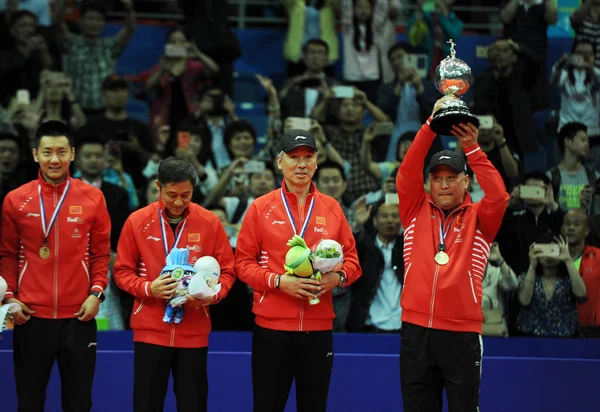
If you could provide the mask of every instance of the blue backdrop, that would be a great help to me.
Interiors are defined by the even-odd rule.
[[[584,340],[526,339],[522,338],[496,339],[484,339],[484,354],[480,409],[487,412],[526,411],[542,412],[597,411],[600,369],[600,340]],[[398,336],[336,334],[334,341],[335,356],[328,411],[332,412],[377,411],[401,411],[399,375],[399,351],[400,341]],[[250,412],[252,399],[250,359],[251,333],[216,332],[211,334],[208,369],[209,373],[209,411]],[[94,387],[94,411],[131,411],[133,374],[132,337],[131,332],[104,332],[99,334],[97,363]],[[5,333],[0,344],[0,394],[2,411],[16,411],[11,345],[12,339],[11,333]],[[60,411],[60,388],[57,374],[55,369],[48,389],[46,411]],[[171,389],[167,397],[165,411],[176,411]],[[293,394],[288,402],[287,412],[295,411]]]

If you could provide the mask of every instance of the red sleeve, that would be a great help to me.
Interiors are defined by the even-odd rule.
[[[7,291],[4,299],[15,297],[18,275],[18,256],[20,245],[20,232],[18,226],[14,220],[14,208],[12,205],[12,197],[9,193],[5,199],[2,206],[1,220],[2,229],[0,243],[0,272],[4,278],[7,284]]]
[[[347,279],[346,287],[348,286],[357,280],[362,274],[362,269],[360,265],[357,252],[355,239],[351,229],[345,216],[340,208],[339,212],[342,217],[339,237],[337,241],[343,246],[343,254],[344,262],[341,271],[346,275]]]
[[[508,204],[509,196],[507,192],[502,178],[500,174],[488,159],[486,154],[481,150],[478,144],[463,149],[468,163],[476,175],[479,184],[484,193],[484,197],[477,203],[478,207],[477,210],[478,220],[484,232],[490,239],[494,239],[500,227]]]
[[[260,256],[261,252],[260,247],[261,242],[255,226],[260,219],[259,218],[255,201],[249,207],[243,220],[236,246],[236,271],[240,280],[247,284],[256,291],[259,292],[275,288],[274,281],[276,274],[268,269],[263,268],[259,263]]]
[[[94,222],[91,229],[90,238],[90,243],[89,258],[91,281],[91,289],[95,289],[103,292],[107,287],[108,283],[108,275],[110,256],[110,244],[111,222],[103,195],[99,192],[98,194],[100,198],[96,210]]]
[[[235,267],[235,258],[229,240],[222,224],[219,221],[214,229],[216,231],[214,241],[214,249],[213,256],[219,263],[221,271],[219,278],[219,283],[222,285],[216,301],[212,303],[216,303],[226,297],[226,296],[236,280]]]
[[[135,238],[133,225],[131,215],[127,220],[122,230],[117,249],[117,256],[114,268],[114,279],[118,287],[131,295],[141,298],[153,297],[150,287],[152,283],[138,276],[138,264],[141,257],[140,251]]]
[[[424,181],[423,171],[425,158],[436,135],[429,127],[430,118],[418,132],[413,142],[410,146],[402,162],[397,175],[396,183],[399,199],[399,208],[402,224],[406,227],[411,218],[415,215],[425,198]]]

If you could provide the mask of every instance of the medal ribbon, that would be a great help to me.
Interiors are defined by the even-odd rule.
[[[60,199],[51,217],[49,224],[47,226],[46,220],[45,207],[43,197],[41,191],[41,186],[38,182],[38,190],[40,206],[40,217],[42,225],[44,236],[44,245],[46,245],[46,241],[51,230],[56,220],[58,214],[63,204],[70,187],[70,180],[67,180],[66,186]]]
[[[285,210],[290,224],[295,235],[298,234],[297,231],[295,222],[291,213],[290,208],[284,193],[283,188],[281,188],[280,191]],[[306,230],[312,214],[313,212],[314,204],[315,200],[314,195],[311,201],[306,218],[302,227],[301,231],[299,235],[300,237],[304,237],[304,234]]]
[[[161,209],[159,209],[159,219],[161,223],[161,233],[163,245],[166,257],[169,253],[171,249],[172,250],[177,247],[177,245],[179,242],[185,227],[187,220],[184,220],[181,228],[175,240],[173,247],[169,250],[167,242],[167,238],[165,230],[165,224]]]
[[[442,252],[446,250],[445,242],[445,238],[448,232],[448,231],[452,225],[454,218],[455,217],[453,217],[448,226],[446,231],[443,230],[443,226],[440,218],[440,221],[439,219],[440,238],[440,242],[438,246],[438,252]]]

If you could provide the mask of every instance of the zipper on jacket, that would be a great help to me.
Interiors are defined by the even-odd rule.
[[[172,323],[171,334],[170,343],[170,347],[172,347],[174,346],[175,334],[175,323]]]
[[[133,314],[134,315],[135,315],[140,312],[144,304],[142,300],[142,302],[140,304],[135,310]]]
[[[437,287],[437,281],[440,267],[436,262],[436,267],[432,289],[432,294],[430,306],[430,315],[428,325],[428,327],[432,328],[433,315],[435,300],[436,291]]]
[[[299,331],[303,331],[303,326],[304,308],[304,299],[302,299],[301,302],[300,314],[299,321]]]
[[[470,284],[474,300],[475,303],[478,304],[478,301],[475,292],[474,288],[472,275],[470,269],[468,272],[469,276]]]
[[[57,318],[58,296],[58,254],[59,240],[58,231],[59,233],[58,224],[58,215],[54,225],[55,246],[54,247],[54,297],[53,318],[55,319]],[[57,187],[58,186],[54,185],[53,198],[54,202],[53,204],[55,209],[57,206]],[[39,195],[43,197],[43,192]]]

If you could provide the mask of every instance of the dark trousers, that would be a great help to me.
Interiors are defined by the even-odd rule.
[[[97,340],[95,320],[84,322],[74,319],[44,319],[31,317],[26,324],[14,327],[13,340],[13,353],[19,412],[43,412],[47,388],[54,362],[58,362],[61,381],[61,394],[63,412],[77,412],[90,411],[92,406],[92,388],[96,359]]]
[[[168,388],[169,376],[172,371],[174,382],[174,389],[178,412],[206,412],[208,395],[207,360],[207,347],[199,348],[175,348],[135,342],[134,351],[134,387],[133,392],[134,412],[162,412],[164,408],[164,402]]]
[[[405,412],[442,412],[443,390],[446,390],[449,412],[478,412],[482,355],[483,351],[480,334],[468,332],[453,332],[426,328],[403,322],[401,336],[400,367],[402,397]]]
[[[299,332],[276,331],[257,326],[253,333],[252,350],[252,372],[254,403],[254,412],[283,412],[288,398],[292,383],[295,378],[297,412],[325,412],[333,363],[333,338],[332,331]]]

